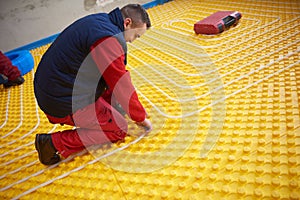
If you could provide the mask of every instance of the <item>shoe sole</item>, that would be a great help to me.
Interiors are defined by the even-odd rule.
[[[39,134],[37,134],[35,140],[35,147],[38,153],[39,159],[40,162],[45,165],[52,165],[57,163],[61,160],[60,159],[59,157],[57,161],[53,163],[47,162],[43,162],[42,155],[41,157],[41,152],[38,141],[39,139]]]
[[[4,88],[9,88],[13,86],[17,86],[22,84],[26,81],[23,79],[21,81],[17,82],[10,82],[4,83]]]
[[[42,158],[41,160],[41,158],[39,145],[38,142],[39,136],[37,133],[35,140],[35,147],[38,153],[39,159],[41,163]]]

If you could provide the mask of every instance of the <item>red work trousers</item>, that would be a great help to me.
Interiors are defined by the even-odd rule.
[[[51,134],[53,144],[55,148],[59,151],[62,156],[66,158],[70,155],[74,153],[78,152],[92,145],[96,145],[101,144],[123,140],[127,134],[128,126],[126,119],[115,109],[100,96],[96,102],[76,111],[74,114],[67,116],[63,118],[58,118],[47,115],[50,122],[56,124],[56,123],[65,124],[73,126],[76,126],[76,129],[71,130],[67,130],[60,132],[56,132]]]
[[[19,70],[16,66],[13,66],[11,60],[4,54],[0,51],[0,74],[1,74],[5,75],[8,79],[9,81],[14,80],[20,76],[21,76],[21,74]]]

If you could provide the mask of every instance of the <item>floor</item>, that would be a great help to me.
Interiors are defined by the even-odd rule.
[[[131,122],[125,142],[81,152],[57,164],[48,167],[39,163],[34,146],[35,133],[47,133],[74,128],[70,127],[50,124],[38,107],[34,98],[32,82],[34,70],[25,75],[26,82],[22,85],[8,90],[0,87],[0,198],[5,199],[149,199],[250,199],[300,199],[300,111],[299,107],[300,89],[300,6],[299,0],[259,0],[201,1],[176,0],[148,9],[154,26],[140,39],[129,45],[128,67],[142,103],[146,107],[154,126],[153,131],[147,136]],[[238,25],[216,36],[196,35],[193,30],[194,23],[219,10],[239,10],[243,15]],[[50,44],[31,50],[37,64]]]

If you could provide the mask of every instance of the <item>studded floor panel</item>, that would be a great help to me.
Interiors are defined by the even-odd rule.
[[[146,135],[131,122],[125,142],[78,153],[55,165],[47,167],[39,163],[34,146],[35,133],[49,133],[74,127],[51,125],[37,105],[33,92],[33,78],[36,67],[48,45],[31,50],[35,60],[34,70],[25,75],[26,82],[20,86],[9,89],[0,88],[0,199],[7,199],[147,199],[263,199],[300,199],[300,112],[299,108],[300,86],[300,4],[298,0],[261,0],[199,1],[176,0],[148,9],[153,26],[144,36],[129,45],[128,60],[128,67],[140,98],[147,110],[154,127],[150,134]],[[212,36],[194,34],[193,27],[194,23],[219,10],[236,10],[241,12],[243,16],[238,25],[218,35]]]

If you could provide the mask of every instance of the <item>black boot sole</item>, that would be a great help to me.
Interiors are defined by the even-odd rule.
[[[55,154],[51,157],[49,161],[45,161],[43,157],[42,158],[42,153],[41,148],[39,142],[39,138],[40,134],[37,134],[35,138],[35,147],[38,153],[39,159],[42,164],[47,165],[52,165],[57,163],[61,160],[59,155]]]

